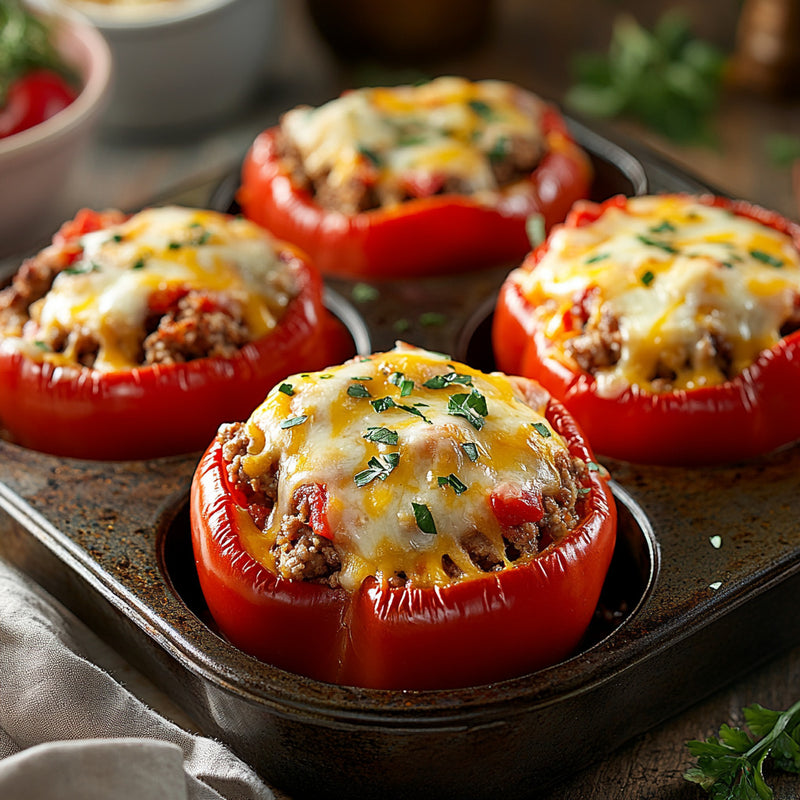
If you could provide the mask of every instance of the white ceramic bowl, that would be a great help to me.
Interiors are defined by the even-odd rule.
[[[94,27],[80,20],[55,17],[52,21],[56,47],[67,62],[77,69],[84,85],[77,98],[68,106],[49,119],[31,128],[0,139],[0,255],[7,255],[28,247],[44,234],[49,225],[47,212],[68,177],[70,169],[78,154],[88,142],[102,113],[107,98],[112,66],[110,52],[104,39]]]
[[[115,78],[109,108],[103,120],[108,127],[130,132],[162,132],[224,121],[241,109],[265,74],[272,46],[277,34],[275,18],[277,0],[165,0],[161,2],[141,4],[132,10],[123,4],[105,4],[83,0],[69,0],[70,5],[88,17],[104,35],[111,48],[115,64]]]

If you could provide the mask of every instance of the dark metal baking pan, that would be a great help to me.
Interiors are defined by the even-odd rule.
[[[101,463],[53,458],[0,441],[0,556],[27,572],[88,622],[186,709],[205,732],[226,742],[274,784],[297,798],[351,797],[530,798],[799,640],[800,620],[795,610],[800,583],[800,536],[795,510],[800,483],[800,448],[794,447],[752,463],[702,470],[644,467],[609,461],[620,518],[618,543],[598,614],[588,636],[571,659],[539,672],[489,686],[438,692],[390,692],[331,686],[278,670],[235,650],[214,630],[198,587],[190,550],[186,500],[198,454],[149,461]],[[398,334],[415,344],[453,352],[462,345],[468,358],[485,359],[487,307],[503,268],[483,274],[373,286],[367,301],[362,286],[336,281],[340,295],[352,298],[374,349],[390,344]],[[636,191],[705,191],[703,184],[661,163],[650,171],[648,152],[635,153],[647,179]],[[621,185],[633,186],[623,170],[612,170],[599,192],[616,193]],[[400,315],[409,316],[410,326],[398,331]]]

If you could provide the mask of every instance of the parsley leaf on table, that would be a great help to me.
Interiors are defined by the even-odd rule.
[[[595,117],[628,117],[636,120],[676,142],[684,144],[709,143],[713,140],[709,120],[717,102],[725,59],[724,54],[711,44],[693,36],[687,21],[679,12],[672,11],[663,15],[650,32],[629,16],[621,14],[615,21],[608,54],[584,53],[577,56],[573,66],[576,82],[565,97],[566,105],[578,112]]]
[[[784,712],[774,711],[755,704],[743,709],[746,729],[722,724],[718,737],[712,736],[704,741],[694,740],[687,742],[690,753],[697,758],[697,764],[686,772],[684,777],[702,788],[715,800],[772,800],[773,792],[764,780],[763,767],[767,758],[771,758],[774,768],[787,772],[800,774],[800,700]]]

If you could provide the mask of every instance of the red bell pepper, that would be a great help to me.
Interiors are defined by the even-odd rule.
[[[258,536],[253,517],[229,480],[220,442],[214,441],[200,461],[191,488],[191,528],[198,573],[204,596],[218,628],[236,647],[280,668],[327,682],[373,688],[432,689],[476,685],[526,674],[568,657],[574,651],[592,618],[614,548],[617,511],[604,472],[588,470],[579,524],[561,540],[550,544],[530,561],[440,587],[394,587],[370,575],[351,593],[340,587],[282,579],[247,551],[241,540],[245,532]],[[575,422],[560,404],[550,399],[544,413],[552,428],[565,438],[571,454],[590,462],[593,455]],[[516,508],[514,524],[532,510],[526,501],[527,513]]]
[[[94,459],[126,459],[147,458],[199,450],[206,446],[221,422],[245,419],[273,384],[299,368],[317,369],[353,354],[339,330],[339,321],[333,321],[322,306],[322,280],[305,256],[290,245],[280,244],[281,256],[288,260],[299,289],[273,331],[262,338],[245,344],[232,358],[206,357],[175,364],[155,365],[105,372],[85,367],[65,367],[34,359],[0,342],[0,423],[16,444],[53,454]],[[79,235],[120,221],[120,215],[83,211],[53,237],[67,265],[81,254]]]
[[[563,119],[554,107],[547,107],[542,122],[546,142],[545,154],[537,167],[530,175],[526,191],[502,194],[494,207],[464,195],[446,194],[418,197],[391,208],[371,210],[350,215],[320,207],[308,191],[297,186],[276,152],[276,128],[267,129],[256,138],[245,159],[237,199],[245,215],[274,233],[278,238],[292,242],[309,254],[323,274],[362,279],[401,278],[450,273],[500,265],[521,259],[530,248],[525,222],[532,215],[541,214],[547,229],[564,218],[575,200],[588,196],[592,172],[588,157],[569,135]]]
[[[492,338],[497,368],[535,378],[568,408],[582,427],[596,453],[638,463],[665,464],[699,464],[726,463],[756,457],[800,439],[800,417],[797,413],[797,398],[800,394],[800,331],[794,331],[757,357],[747,369],[720,385],[656,393],[645,387],[631,384],[617,397],[600,396],[594,376],[552,348],[552,331],[545,333],[544,324],[535,320],[534,309],[512,275],[502,286],[494,314]],[[800,251],[800,226],[777,214],[744,201],[706,196],[695,199],[747,217],[788,235]],[[606,209],[627,203],[624,197],[614,197],[601,204],[582,203],[566,218],[565,227],[580,227],[597,219]],[[526,258],[521,269],[533,270],[548,248],[546,241]]]

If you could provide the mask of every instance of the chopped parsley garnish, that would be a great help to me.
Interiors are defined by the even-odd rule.
[[[373,379],[372,376],[352,376],[349,380],[362,382],[365,381],[370,381]]]
[[[130,267],[135,270],[141,269],[145,267],[145,262],[144,258],[140,258]]]
[[[118,243],[122,242],[124,238],[122,234],[116,233],[111,238],[112,242]]]
[[[369,459],[367,468],[354,476],[354,480],[357,486],[362,487],[376,479],[385,480],[394,468],[398,465],[400,458],[400,453],[389,453],[385,454],[380,454]]]
[[[371,149],[363,145],[359,144],[357,148],[358,153],[368,160],[374,167],[382,167],[382,159],[378,153]]]
[[[418,503],[412,501],[412,506],[414,513],[416,523],[418,528],[424,533],[435,535],[437,532],[433,517],[427,505]]]
[[[500,136],[493,144],[491,148],[488,152],[488,155],[490,162],[501,162],[507,158],[510,150],[510,143],[507,136]]]
[[[420,417],[425,421],[431,423],[416,407],[396,403],[391,397],[387,396],[369,401],[373,408],[378,413],[382,413],[391,408],[396,408]]]
[[[541,422],[532,423],[532,427],[544,438],[549,438],[552,436],[552,432],[546,424]]]
[[[641,277],[641,281],[645,286],[649,286],[653,281],[655,277],[654,273],[650,270],[647,270]]]
[[[397,445],[399,436],[397,432],[388,428],[379,426],[369,426],[367,431],[363,436],[364,439],[374,442],[391,445]]]
[[[592,471],[601,473],[605,470],[599,463],[592,461],[587,461],[587,467],[589,471]]]
[[[390,408],[394,407],[395,403],[391,397],[386,396],[372,401],[371,400],[371,404],[374,410],[378,413],[382,413]]]
[[[488,414],[488,410],[485,397],[479,392],[474,390],[468,394],[455,394],[450,396],[448,404],[448,413],[452,415],[465,417],[476,430],[481,430],[484,424],[484,419]]]
[[[770,266],[777,267],[781,267],[784,265],[784,261],[773,256],[761,250],[750,250],[750,255],[755,259]]]
[[[475,462],[478,460],[479,455],[478,448],[476,444],[472,442],[465,442],[461,444],[461,448],[470,461]]]
[[[536,248],[545,240],[546,236],[544,217],[540,214],[531,214],[526,219],[525,225],[527,237],[532,248]]]
[[[87,274],[102,271],[100,266],[94,262],[79,262],[74,266],[68,267],[63,270],[64,274],[74,275]]]
[[[442,375],[438,375],[431,378],[424,382],[423,387],[433,389],[441,389],[453,384],[461,384],[467,386],[472,386],[472,377],[468,375],[457,373],[454,371]]]
[[[354,301],[358,303],[367,303],[376,300],[379,296],[379,291],[371,285],[364,283],[357,283],[352,287],[351,295]]]
[[[439,312],[428,311],[430,312],[423,312],[419,317],[419,323],[424,327],[438,327],[444,325],[447,319],[445,315]]]
[[[287,382],[282,384],[278,387],[278,391],[288,396],[294,396],[294,390],[292,384]]]
[[[367,398],[372,396],[365,385],[361,383],[356,383],[348,386],[347,391],[348,396],[356,398]]]
[[[286,429],[294,427],[304,423],[308,419],[307,415],[302,415],[287,419],[281,422],[279,426],[283,429]]]
[[[183,243],[176,241],[170,241],[168,245],[168,249],[172,250],[176,250],[181,248],[183,245]]]
[[[41,340],[36,340],[32,343],[39,349],[45,351],[50,351],[51,349],[50,345],[46,342]]]
[[[676,229],[674,225],[667,220],[663,220],[660,224],[651,227],[650,230],[653,233],[659,233],[674,232]]]
[[[473,99],[468,102],[469,107],[479,116],[486,120],[491,120],[494,116],[493,108],[485,102],[479,99]]]
[[[637,235],[637,239],[645,245],[658,248],[668,253],[673,254],[678,253],[678,250],[667,242],[661,242],[644,235]]]
[[[600,253],[590,257],[585,260],[584,264],[591,264],[599,262],[608,259],[610,256],[610,254],[606,252],[607,253]]]
[[[388,380],[393,384],[400,388],[400,396],[403,397],[409,396],[412,392],[414,387],[414,381],[405,377],[403,373],[399,372],[394,372],[389,376]]]
[[[448,486],[452,487],[456,494],[459,495],[466,491],[468,487],[455,475],[452,473],[447,476],[438,476],[437,481],[439,486]]]

